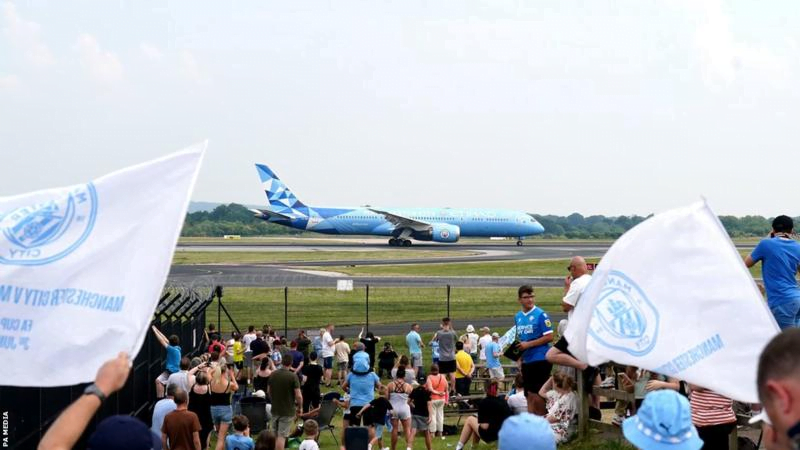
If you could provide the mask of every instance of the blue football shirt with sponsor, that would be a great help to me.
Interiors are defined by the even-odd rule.
[[[527,313],[520,311],[515,314],[516,335],[520,342],[525,342],[535,340],[553,332],[551,322],[546,312],[536,305],[532,310]],[[547,343],[545,344],[530,348],[524,351],[522,358],[523,363],[527,363],[545,360],[545,356],[551,344]]]

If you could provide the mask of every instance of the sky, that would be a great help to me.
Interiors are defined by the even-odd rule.
[[[397,1],[155,1],[0,1],[0,196],[88,181],[109,172],[167,154],[208,138],[209,146],[192,200],[265,204],[254,163],[267,163],[303,202],[314,206],[480,207],[513,208],[540,214],[644,215],[691,203],[704,195],[718,214],[800,215],[797,164],[800,133],[800,2],[789,0],[769,2],[707,0]]]

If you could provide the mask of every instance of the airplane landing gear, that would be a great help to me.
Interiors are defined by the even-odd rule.
[[[410,240],[401,238],[391,238],[387,243],[391,246],[396,246],[409,247],[413,244]]]
[[[409,240],[403,240],[402,242],[402,246],[406,247],[410,247],[412,244],[413,243]]]
[[[522,240],[518,240],[516,243],[517,246],[521,246],[523,245],[523,241]]]

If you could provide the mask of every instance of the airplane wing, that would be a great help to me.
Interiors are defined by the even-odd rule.
[[[250,211],[254,213],[258,218],[265,217],[269,217],[278,219],[289,220],[293,219],[293,217],[276,212],[268,210],[250,209]]]
[[[398,227],[407,227],[416,230],[426,230],[430,228],[431,224],[429,223],[387,212],[371,208],[367,208],[372,212],[383,215],[386,219],[388,221]]]

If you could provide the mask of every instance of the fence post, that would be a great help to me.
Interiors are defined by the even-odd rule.
[[[448,284],[446,287],[447,297],[447,312],[446,317],[451,317],[451,310],[450,306],[451,294],[451,285]]]
[[[284,336],[288,336],[288,287],[287,285],[284,289]]]
[[[366,318],[365,319],[365,330],[369,332],[369,284],[367,284],[366,287],[365,309]]]
[[[583,371],[579,370],[576,370],[577,374],[577,382],[579,403],[580,409],[578,417],[579,418],[578,429],[578,434],[581,438],[588,436],[589,428],[589,399],[585,390],[583,378]]]

